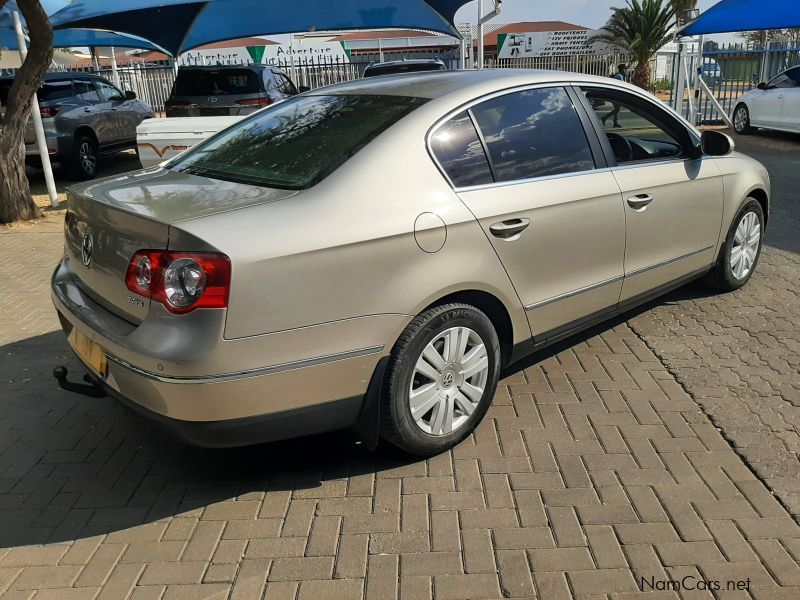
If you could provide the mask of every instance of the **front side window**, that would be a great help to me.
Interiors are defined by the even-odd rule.
[[[101,81],[97,81],[96,84],[100,94],[106,101],[119,101],[125,99],[121,92],[117,88],[110,84]]]
[[[683,127],[662,110],[625,93],[601,88],[584,88],[584,92],[607,137],[618,163],[627,163],[640,161],[659,160],[682,157],[685,153],[681,135],[688,135]]]
[[[794,88],[797,84],[795,80],[789,76],[788,72],[779,75],[769,82],[768,89],[777,89]]]
[[[510,93],[483,103],[473,108],[472,112],[485,140],[496,180],[504,182],[591,170],[595,166],[587,137],[570,97],[563,88],[542,88]]]
[[[431,149],[437,160],[448,176],[455,187],[462,187],[492,183],[493,179],[489,163],[474,125],[468,113],[464,112],[454,117],[437,129],[431,139]]]
[[[423,98],[369,95],[329,95],[296,97],[259,112],[193,148],[169,164],[169,169],[224,180],[276,188],[298,190],[313,186],[330,174],[389,127],[426,102]]]

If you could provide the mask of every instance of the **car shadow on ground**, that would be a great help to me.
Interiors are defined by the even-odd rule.
[[[295,491],[315,498],[314,489],[329,485],[339,488],[332,493],[343,496],[353,481],[396,469],[413,468],[423,460],[406,454],[383,442],[373,453],[358,445],[352,433],[341,432],[233,449],[201,449],[184,445],[148,421],[109,398],[95,399],[61,390],[51,375],[53,368],[64,363],[70,370],[70,379],[78,382],[83,372],[59,330],[0,347],[0,355],[7,357],[0,388],[0,482],[0,520],[0,547],[60,542],[101,535],[198,511],[211,504],[269,491]],[[540,351],[503,371],[504,378],[617,326],[660,303],[700,297],[714,292],[697,282]],[[420,476],[428,474],[423,466]]]

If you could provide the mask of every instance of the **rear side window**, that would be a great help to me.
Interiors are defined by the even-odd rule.
[[[493,179],[489,163],[474,125],[468,113],[464,112],[454,117],[437,129],[431,140],[431,149],[437,160],[448,176],[455,187],[462,187],[492,183]]]
[[[258,76],[251,69],[221,69],[217,70],[207,69],[189,69],[179,71],[174,87],[174,96],[242,95],[240,94],[260,93],[261,89]]]
[[[486,142],[496,180],[504,182],[590,170],[595,167],[589,143],[582,125],[570,98],[564,88],[547,88],[514,92],[485,102],[471,109]]]
[[[96,103],[101,101],[100,97],[93,83],[87,80],[75,80],[74,85],[75,96],[87,102]]]
[[[39,102],[55,101],[67,98],[72,97],[73,93],[72,82],[70,79],[65,81],[45,81],[37,92]]]
[[[269,187],[298,190],[313,186],[334,171],[381,133],[415,109],[425,103],[427,99],[408,97],[364,95],[298,96],[259,112],[195,147],[171,163],[169,167],[179,171],[219,179]]]

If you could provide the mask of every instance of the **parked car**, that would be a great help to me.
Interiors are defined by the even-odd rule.
[[[137,146],[139,158],[143,168],[154,166],[171,159],[218,132],[245,118],[245,116],[219,116],[215,117],[177,117],[166,119],[153,119],[142,122],[137,129]]]
[[[374,63],[367,66],[363,75],[364,78],[392,74],[413,73],[435,71],[443,71],[447,70],[445,65],[440,59],[415,59],[413,60],[406,60]]]
[[[171,94],[165,104],[166,117],[217,116],[230,116],[247,115],[257,110],[298,94],[300,91],[285,73],[277,68],[261,64],[253,64],[242,66],[187,66],[179,69]]]
[[[757,128],[763,128],[791,132],[800,132],[800,66],[796,66],[778,75],[766,83],[759,83],[756,89],[746,93],[738,99],[734,111],[734,128],[737,133],[744,135],[751,133]]]
[[[536,350],[702,276],[722,291],[743,287],[756,268],[768,215],[770,183],[764,166],[734,151],[732,139],[717,131],[701,133],[652,96],[624,82],[574,73],[503,69],[392,77],[341,84],[296,97],[252,115],[161,167],[72,188],[69,193],[64,257],[52,277],[52,296],[67,337],[95,383],[112,396],[198,445],[241,445],[355,426],[362,432],[375,432],[412,454],[431,455],[454,446],[474,430],[492,402],[501,370]],[[617,110],[618,128],[603,118],[608,110]]]
[[[105,78],[85,73],[48,73],[37,93],[49,153],[52,161],[61,163],[70,168],[73,176],[79,179],[92,179],[97,173],[99,156],[109,154],[136,147],[136,128],[144,120],[154,117],[153,109],[147,104],[137,99],[135,93],[130,91],[122,92]],[[42,166],[32,120],[28,124],[25,135],[26,159],[33,166]],[[0,105],[4,105],[14,77],[0,78]]]

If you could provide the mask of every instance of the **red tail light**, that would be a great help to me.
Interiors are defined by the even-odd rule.
[[[40,107],[40,111],[42,118],[50,118],[56,116],[60,109],[60,107]]]
[[[231,273],[230,259],[225,255],[214,253],[200,253],[172,252],[156,250],[143,250],[135,253],[130,262],[126,275],[126,284],[129,290],[138,295],[150,298],[162,303],[168,311],[177,314],[183,314],[198,308],[227,308]]]
[[[236,105],[252,106],[265,107],[271,105],[273,102],[271,98],[266,97],[262,98],[244,99],[236,101]]]

